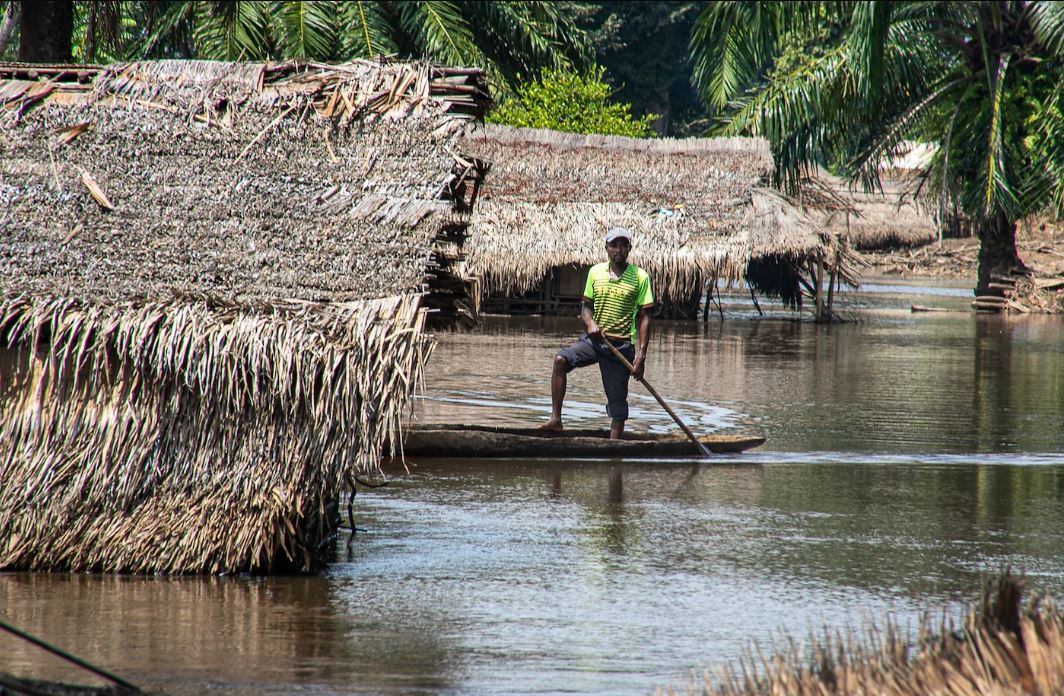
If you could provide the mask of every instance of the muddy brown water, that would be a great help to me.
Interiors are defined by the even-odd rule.
[[[969,298],[945,288],[898,288],[884,281],[842,301],[860,322],[825,326],[728,306],[728,321],[702,324],[657,323],[646,376],[696,432],[759,432],[768,438],[760,449],[700,465],[698,461],[421,461],[388,470],[389,486],[360,490],[353,501],[358,531],[326,576],[314,578],[182,578],[0,573],[3,618],[145,687],[176,694],[378,694],[649,693],[661,685],[683,686],[691,671],[734,663],[756,643],[765,653],[824,629],[843,629],[890,617],[911,627],[925,611],[956,618],[976,595],[982,575],[1007,566],[1026,571],[1031,588],[1064,597],[1064,323],[1058,318],[908,313],[909,301],[964,309]],[[576,332],[572,319],[491,319],[475,334],[440,334],[417,411],[423,422],[538,423],[548,412],[547,378],[552,354]],[[0,635],[0,671],[94,683],[91,679],[7,635]],[[565,417],[571,427],[606,426],[597,371],[591,367],[572,376]],[[631,428],[665,432],[674,426],[649,395],[633,387]]]

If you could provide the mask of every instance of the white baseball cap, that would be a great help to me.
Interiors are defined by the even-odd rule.
[[[632,234],[628,229],[621,227],[613,227],[607,233],[605,239],[606,245],[619,238],[626,238],[631,245],[632,241]]]

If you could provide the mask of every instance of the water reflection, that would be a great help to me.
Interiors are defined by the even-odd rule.
[[[449,657],[454,651],[439,628],[449,623],[445,607],[418,616],[396,617],[383,621],[359,602],[360,588],[350,577],[334,583],[322,578],[149,578],[54,574],[0,574],[0,603],[7,621],[140,685],[174,694],[199,694],[207,688],[230,694],[293,693],[302,684],[328,685],[327,693],[350,693],[371,673],[375,685],[434,691],[448,687]],[[0,671],[80,683],[104,683],[87,673],[46,654],[30,644],[3,633],[0,637]],[[416,660],[423,677],[410,677],[402,666]]]

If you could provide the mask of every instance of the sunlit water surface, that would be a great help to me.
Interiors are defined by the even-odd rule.
[[[388,486],[359,490],[353,504],[358,532],[341,540],[338,561],[324,578],[151,578],[34,574],[0,574],[0,605],[5,619],[144,686],[174,694],[521,693],[646,693],[667,685],[683,688],[692,670],[732,665],[755,644],[768,653],[792,639],[888,619],[913,627],[923,612],[956,618],[976,595],[982,574],[1008,566],[1027,572],[1031,588],[1064,596],[1064,325],[1059,318],[909,313],[910,301],[965,310],[971,296],[951,288],[921,289],[883,282],[840,301],[860,322],[822,326],[727,304],[725,323],[656,323],[646,377],[696,432],[763,433],[768,442],[757,450],[711,461],[418,461],[388,470]],[[477,333],[441,333],[416,410],[419,421],[532,425],[549,413],[548,378],[552,354],[576,335],[575,319],[490,319]],[[94,680],[8,635],[0,635],[0,671],[88,682]],[[596,368],[573,373],[564,418],[570,427],[607,426]],[[673,431],[672,419],[638,386],[633,387],[631,430]]]

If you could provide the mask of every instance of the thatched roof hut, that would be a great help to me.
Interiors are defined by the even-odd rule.
[[[399,443],[400,418],[429,351],[420,300],[438,269],[433,246],[454,234],[473,169],[454,150],[458,132],[487,107],[481,72],[423,64],[246,64],[164,61],[89,68],[0,65],[0,345],[7,346],[0,367],[0,568],[61,568],[145,572],[230,572],[317,568],[333,549],[334,505],[346,479],[376,469],[382,448]]]
[[[806,185],[801,200],[809,214],[825,229],[840,237],[846,238],[858,249],[874,249],[887,247],[920,245],[938,238],[940,227],[933,209],[919,196],[920,182],[918,171],[891,169],[880,176],[880,189],[873,191],[866,191],[844,179],[821,172]]]
[[[471,219],[471,234],[464,247],[467,274],[478,277],[485,294],[520,294],[538,286],[554,269],[575,265],[584,266],[603,260],[603,234],[607,227],[618,225],[630,228],[636,237],[631,260],[650,271],[659,297],[682,300],[702,293],[706,282],[747,280],[764,291],[796,297],[801,293],[799,278],[811,261],[825,256],[830,264],[846,267],[847,255],[833,236],[822,234],[811,220],[765,185],[774,165],[766,140],[745,138],[719,139],[651,140],[574,134],[488,125],[467,134],[463,151],[492,163]],[[785,273],[782,279],[751,271],[752,266],[769,262]]]

